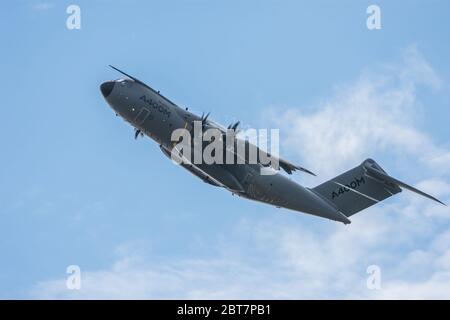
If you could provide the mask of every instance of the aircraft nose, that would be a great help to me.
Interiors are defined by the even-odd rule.
[[[114,87],[115,83],[114,81],[106,81],[100,85],[100,89],[104,98],[107,98],[112,91]]]

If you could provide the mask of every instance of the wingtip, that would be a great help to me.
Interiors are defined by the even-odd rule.
[[[309,170],[304,168],[300,167],[300,170],[313,176],[317,176],[316,174]]]
[[[294,171],[297,170],[299,170],[308,174],[315,176],[317,176],[316,174],[309,170],[305,168],[298,165],[292,165]]]

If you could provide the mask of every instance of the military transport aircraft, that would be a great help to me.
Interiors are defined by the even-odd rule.
[[[352,223],[348,218],[356,213],[406,189],[445,205],[436,198],[390,176],[373,159],[367,159],[354,168],[336,177],[313,188],[303,187],[279,172],[269,175],[261,173],[261,169],[269,164],[260,162],[250,163],[245,156],[241,163],[228,163],[198,164],[185,159],[179,164],[207,183],[224,188],[241,197],[341,222],[345,224]],[[200,123],[202,129],[214,128],[224,133],[237,129],[239,122],[232,124],[226,129],[208,118],[209,114],[200,116],[193,114],[186,108],[181,108],[160,93],[136,78],[112,66],[111,67],[127,77],[122,79],[104,82],[100,86],[101,93],[114,112],[135,127],[135,138],[145,135],[156,141],[165,155],[172,158],[175,145],[171,138],[174,130],[183,128],[192,131],[195,123]],[[276,156],[277,169],[281,168],[289,174],[297,170],[314,175],[311,171]]]

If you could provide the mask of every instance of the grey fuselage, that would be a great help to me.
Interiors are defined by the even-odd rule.
[[[282,174],[278,173],[271,175],[261,175],[260,171],[262,166],[258,164],[198,164],[182,166],[206,182],[218,186],[224,187],[233,193],[243,197],[273,205],[277,207],[282,207],[346,223],[351,223],[334,205],[312,190],[299,185]],[[169,157],[173,146],[171,139],[173,130],[180,128],[192,129],[193,121],[200,121],[201,118],[185,109],[179,107],[156,91],[147,86],[133,80],[125,79],[104,82],[101,86],[102,94],[115,113],[131,124],[135,128],[158,143],[164,154]]]

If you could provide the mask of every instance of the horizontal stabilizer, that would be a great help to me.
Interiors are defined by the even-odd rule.
[[[390,176],[372,159],[367,159],[362,164],[312,189],[314,191],[348,217],[389,197],[397,193],[401,192],[403,188],[414,192],[444,205],[446,205],[436,198],[428,194]]]
[[[418,189],[392,177],[379,170],[374,167],[369,166],[365,166],[366,169],[369,176],[375,177],[377,179],[393,184],[395,184],[403,188],[411,191],[421,195],[437,202],[443,205],[447,205],[446,204],[434,197]]]

